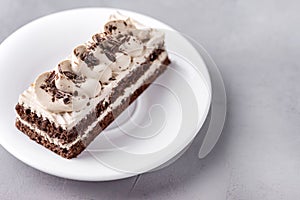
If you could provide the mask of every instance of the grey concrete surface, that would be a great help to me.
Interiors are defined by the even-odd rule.
[[[66,9],[97,6],[122,8],[139,12],[152,16],[172,26],[176,29],[192,37],[198,42],[204,45],[219,67],[224,79],[228,97],[228,112],[227,119],[223,133],[216,147],[209,156],[202,160],[197,159],[199,144],[198,138],[181,158],[169,167],[159,171],[143,175],[137,183],[135,188],[131,190],[135,177],[118,181],[91,183],[66,180],[42,173],[20,162],[0,147],[0,199],[111,199],[204,199],[213,200],[228,199],[237,200],[262,199],[266,200],[283,199],[300,199],[300,169],[300,67],[299,62],[300,48],[299,27],[300,17],[300,2],[291,0],[192,0],[178,1],[166,0],[162,1],[150,0],[131,1],[59,0],[25,0],[0,0],[0,42],[21,26],[38,17]]]

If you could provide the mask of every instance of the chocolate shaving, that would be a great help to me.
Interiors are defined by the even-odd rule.
[[[114,55],[118,52],[120,52],[120,47],[124,42],[129,40],[130,39],[127,35],[119,34],[114,37],[109,37],[105,40],[100,43],[99,42],[99,47],[102,48],[105,54],[110,61],[115,62],[116,60],[116,56]]]
[[[110,38],[110,39],[105,41],[106,43],[106,47],[112,47],[116,45],[119,45],[119,42],[118,41],[113,39],[114,38]]]
[[[116,60],[116,59],[115,55],[111,52],[110,51],[104,50],[104,52],[108,59],[112,61],[113,62],[117,61]]]
[[[66,77],[67,77],[72,80],[77,78],[77,75],[74,73],[70,71],[65,71],[60,73],[64,74]]]
[[[61,91],[56,88],[53,90],[52,91],[53,96],[52,99],[53,102],[58,99],[63,99],[64,104],[70,104],[71,102],[71,94],[66,92]]]
[[[90,50],[95,50],[97,48],[98,44],[97,42],[91,42],[90,44],[89,42],[87,49]]]
[[[76,74],[70,71],[64,71],[60,73],[64,74],[67,78],[68,78],[74,82],[75,83],[81,83],[85,81],[85,78],[83,76],[79,76]]]
[[[96,34],[92,36],[92,40],[97,43],[97,45],[101,42],[105,40],[104,36],[100,34]]]
[[[100,63],[99,59],[98,59],[93,55],[94,54],[90,52],[86,54],[85,54],[84,58],[81,60],[85,60],[84,61],[87,65],[87,66],[91,68],[99,64]]]
[[[76,57],[80,56],[79,55],[79,51],[78,53],[77,49],[73,49],[75,50],[73,52]]]
[[[112,31],[117,29],[117,27],[113,25],[109,24],[108,26],[105,26],[105,30],[106,29],[110,32],[108,33],[112,33]]]
[[[55,80],[55,71],[52,71],[48,78],[44,81],[47,83],[49,83],[53,82],[54,78]]]
[[[109,78],[110,81],[113,81],[117,79],[114,77]]]
[[[71,101],[69,97],[65,97],[63,100],[64,104],[68,104],[72,102]]]
[[[61,91],[57,90],[53,91],[55,92],[54,96],[56,97],[54,98],[60,99],[65,97],[65,94]]]

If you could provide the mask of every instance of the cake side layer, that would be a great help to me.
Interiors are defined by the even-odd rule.
[[[163,63],[157,60],[151,64],[151,70],[147,70],[143,77],[142,77],[129,87],[126,88],[125,91],[122,96],[120,96],[115,100],[113,104],[110,104],[108,108],[103,112],[101,114],[99,117],[89,118],[89,119],[94,121],[90,121],[90,125],[84,130],[81,131],[81,134],[78,135],[74,141],[66,143],[66,141],[62,141],[57,138],[51,138],[47,132],[43,129],[42,129],[35,125],[37,123],[28,123],[28,122],[24,120],[19,116],[16,118],[20,121],[25,125],[41,134],[51,142],[63,148],[69,148],[78,141],[87,136],[90,129],[91,129],[95,126],[95,122],[96,123],[106,116],[105,115],[112,110],[113,110],[121,104],[123,104],[124,99],[128,98],[132,92],[133,92],[145,83],[149,77],[156,73],[159,68],[167,62],[169,62],[167,58]],[[102,107],[97,107],[97,110],[93,111],[90,115],[91,116],[96,116],[96,112],[97,114],[101,108]],[[31,121],[35,122],[35,118],[30,118]],[[31,115],[34,115],[33,111]]]
[[[21,119],[35,126],[39,129],[44,131],[48,133],[49,137],[55,139],[60,140],[63,144],[69,143],[73,141],[92,123],[105,111],[110,104],[114,103],[117,97],[121,96],[126,88],[132,85],[141,77],[146,73],[149,73],[156,69],[151,65],[158,62],[163,62],[167,57],[166,52],[164,51],[157,50],[147,58],[147,62],[141,64],[141,67],[137,68],[125,77],[112,92],[112,94],[108,100],[103,99],[94,106],[97,112],[92,111],[84,118],[74,127],[70,130],[66,130],[52,122],[48,119],[41,116],[37,115],[35,111],[30,108],[27,108],[23,105],[17,104],[16,109],[17,113]],[[154,58],[159,60],[153,60]]]
[[[16,120],[16,127],[28,136],[33,140],[42,145],[61,156],[69,159],[75,157],[81,153],[85,149],[88,144],[93,141],[96,136],[111,123],[113,122],[115,118],[129,106],[150,84],[161,74],[166,70],[167,66],[170,62],[168,58],[166,58],[160,68],[155,71],[152,76],[148,77],[145,81],[144,84],[134,91],[128,98],[124,99],[124,102],[114,109],[112,111],[108,112],[106,116],[95,125],[89,133],[87,137],[83,138],[72,145],[69,149],[63,148],[56,144],[50,142],[44,137],[41,134],[22,123],[20,120]]]

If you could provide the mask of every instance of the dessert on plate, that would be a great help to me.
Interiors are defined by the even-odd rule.
[[[164,33],[156,29],[144,27],[130,18],[123,18],[112,15],[104,27],[103,31],[92,36],[91,40],[75,48],[70,56],[63,60],[52,70],[40,74],[33,83],[19,97],[19,101],[15,108],[17,113],[16,124],[17,128],[38,143],[65,158],[73,158],[79,155],[93,140],[104,129],[121,113],[161,74],[165,71],[170,62],[164,44]]]

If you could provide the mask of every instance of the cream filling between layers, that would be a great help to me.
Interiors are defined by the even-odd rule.
[[[159,69],[162,63],[166,58],[166,53],[160,55],[159,59],[154,61],[147,71],[145,72],[143,76],[136,81],[136,83],[125,89],[124,94],[124,95],[119,97],[99,116],[95,122],[94,122],[89,126],[87,128],[84,132],[84,134],[80,136],[80,134],[73,142],[66,144],[62,144],[59,139],[55,138],[51,138],[47,133],[43,131],[23,120],[18,116],[17,117],[18,120],[25,125],[29,127],[29,128],[45,138],[51,143],[52,143],[60,147],[60,148],[69,149],[75,144],[79,141],[85,139],[97,124],[110,112],[119,106],[122,102],[122,100],[127,98],[136,90],[143,85],[145,80],[149,78],[157,69]]]

